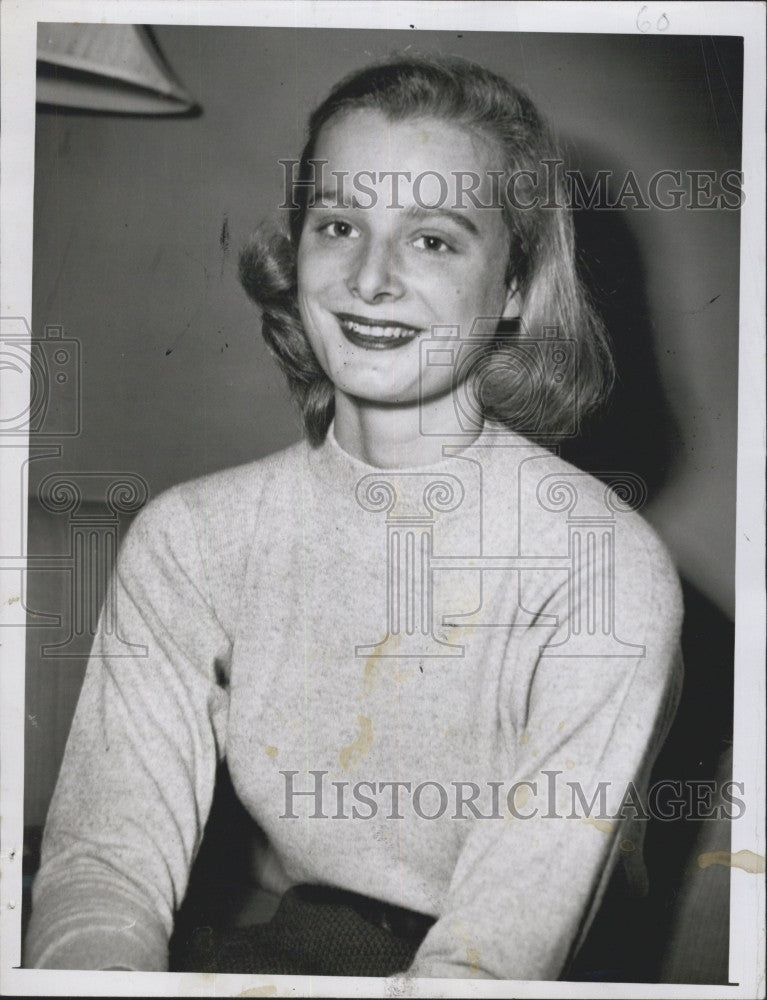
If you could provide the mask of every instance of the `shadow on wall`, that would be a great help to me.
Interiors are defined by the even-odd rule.
[[[729,869],[718,865],[702,869],[700,857],[730,850],[730,824],[726,819],[698,820],[680,818],[671,821],[651,820],[647,830],[645,854],[650,880],[650,895],[628,911],[614,883],[572,971],[572,978],[588,981],[727,983],[729,954]],[[682,449],[680,431],[662,386],[645,286],[645,274],[638,246],[622,210],[575,210],[578,257],[583,278],[610,334],[618,377],[611,402],[587,422],[579,436],[561,446],[562,457],[597,475],[602,471],[629,471],[644,478],[649,502],[661,492]],[[690,582],[682,579],[685,612],[681,640],[686,674],[677,715],[653,770],[652,783],[667,780],[720,785],[732,779],[734,626],[731,620]]]
[[[617,375],[616,384],[611,398],[605,406],[585,422],[578,437],[562,443],[561,454],[565,459],[591,473],[628,471],[643,478],[650,501],[659,493],[667,481],[671,464],[681,451],[679,430],[663,390],[657,361],[645,285],[644,267],[636,240],[627,224],[625,211],[588,208],[574,210],[577,254],[581,276],[607,328],[611,340]],[[593,183],[593,178],[585,177],[587,187]]]
[[[700,814],[724,808],[737,817],[739,809],[721,798],[721,786],[732,779],[732,732],[734,625],[722,612],[690,584],[683,581],[685,612],[681,643],[686,667],[678,712],[651,775],[651,784],[674,781],[658,797],[658,807],[672,817],[667,820],[655,817],[648,822],[644,852],[649,878],[649,896],[628,902],[615,878],[570,976],[579,981],[657,982],[725,985],[729,980],[729,914],[730,870],[721,860],[730,852],[730,822],[727,818],[691,819],[679,804],[702,788]],[[706,794],[706,786],[715,785],[713,792]],[[718,863],[706,863],[714,856]]]

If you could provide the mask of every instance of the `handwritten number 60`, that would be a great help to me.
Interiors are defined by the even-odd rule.
[[[636,26],[639,31],[645,33],[651,30],[653,27],[652,21],[646,16],[647,6],[645,5],[640,9],[636,19]],[[660,15],[655,24],[655,30],[663,32],[669,27],[670,22],[668,17],[665,12]]]

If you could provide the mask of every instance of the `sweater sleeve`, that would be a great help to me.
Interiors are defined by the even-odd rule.
[[[544,608],[560,617],[547,648],[541,648],[540,629],[531,628],[509,644],[509,683],[504,695],[507,757],[512,793],[509,814],[502,820],[474,818],[456,865],[442,912],[419,949],[409,973],[412,977],[554,980],[561,976],[591,922],[619,856],[643,878],[641,810],[648,775],[675,713],[681,687],[682,668],[679,647],[681,596],[677,575],[662,545],[648,529],[642,545],[623,563],[630,571],[616,577],[616,635],[645,647],[643,656],[564,657],[549,654],[568,632],[567,617],[574,611],[565,586]],[[519,666],[528,659],[534,665],[528,670]]]
[[[87,669],[45,828],[40,867],[33,889],[33,908],[26,944],[25,964],[30,967],[93,969],[116,967],[163,972],[167,967],[167,946],[176,909],[182,900],[210,807],[218,758],[222,756],[227,694],[216,683],[216,662],[228,656],[229,640],[213,608],[210,582],[189,510],[178,488],[154,500],[135,520],[121,548]]]

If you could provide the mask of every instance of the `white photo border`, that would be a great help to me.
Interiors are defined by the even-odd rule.
[[[2,189],[0,318],[31,318],[36,36],[38,21],[93,21],[177,25],[242,25],[266,27],[416,29],[436,30],[631,34],[662,31],[668,35],[743,35],[744,42],[743,169],[747,202],[741,221],[739,389],[738,394],[738,501],[737,506],[734,776],[748,789],[748,809],[732,828],[732,852],[747,850],[765,857],[765,595],[764,591],[765,271],[764,195],[765,157],[765,7],[759,2],[665,3],[311,2],[220,0],[216,3],[168,0],[29,0],[2,9]],[[24,628],[3,629],[0,699],[3,720],[0,729],[0,992],[25,995],[203,996],[207,995],[422,996],[508,996],[510,983],[485,981],[397,980],[162,973],[72,972],[20,969],[21,865],[23,834]],[[730,986],[514,982],[515,997],[624,997],[641,996],[707,998],[765,996],[765,879],[735,868],[731,871],[730,980]],[[1,498],[0,552],[14,551],[27,490],[8,489],[24,475],[26,452],[23,439],[14,445],[0,439],[0,483],[7,485]],[[0,606],[4,615],[24,607],[24,593],[14,593],[20,574],[0,574]],[[7,404],[20,413],[28,402],[19,396]],[[20,393],[19,379],[6,388]]]

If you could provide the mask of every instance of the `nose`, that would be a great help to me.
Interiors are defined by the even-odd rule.
[[[359,241],[361,245],[350,264],[350,268],[346,281],[349,291],[365,302],[371,304],[395,300],[403,294],[404,289],[394,248],[389,240],[364,239]]]

